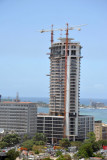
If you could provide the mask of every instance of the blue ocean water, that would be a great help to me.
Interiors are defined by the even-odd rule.
[[[97,120],[102,120],[102,122],[107,124],[107,109],[95,109],[85,108],[81,108],[80,110],[80,114],[85,115],[90,115],[94,116],[94,119]]]
[[[80,114],[83,115],[90,115],[94,116],[94,119],[97,120],[102,120],[102,122],[107,124],[107,109],[93,109],[85,108],[81,108],[80,110]],[[49,113],[49,108],[39,107],[38,109],[38,113]]]
[[[105,104],[106,107],[107,105],[107,99],[100,99],[96,98],[98,99],[89,98],[91,99],[87,98],[81,98],[80,100],[80,104],[89,105],[91,101],[92,103],[92,101],[95,102],[100,102]],[[49,98],[45,97],[21,97],[21,99],[20,97],[21,101],[26,101],[37,102],[41,101],[47,103],[49,103]]]

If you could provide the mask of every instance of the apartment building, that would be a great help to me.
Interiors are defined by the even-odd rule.
[[[103,140],[107,140],[107,124],[102,123],[102,138]]]
[[[85,115],[79,115],[78,128],[78,136],[76,138],[77,140],[82,141],[86,139],[87,139],[87,135],[89,132],[93,132],[94,130],[94,117],[93,116]]]
[[[101,140],[102,140],[102,121],[98,120],[99,121],[95,121],[94,126],[94,132],[96,137],[96,141]]]

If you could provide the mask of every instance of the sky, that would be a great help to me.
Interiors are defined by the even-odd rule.
[[[18,91],[21,98],[22,97],[49,97],[49,78],[45,74],[49,74],[50,66],[48,55],[45,53],[49,53],[50,41],[50,33],[43,33],[37,32],[42,29],[51,29],[51,25],[53,24],[55,28],[62,28],[66,27],[66,23],[72,26],[83,24],[88,24],[80,28],[82,29],[80,32],[76,30],[69,31],[69,37],[75,39],[75,41],[79,41],[83,48],[82,48],[81,52],[83,57],[81,61],[81,72],[80,95],[81,98],[107,98],[107,0],[44,0],[4,0],[0,0],[0,95],[8,97],[14,97]],[[57,40],[61,35],[57,30],[54,34],[54,42],[59,41]],[[63,32],[61,37],[65,37],[65,32]]]

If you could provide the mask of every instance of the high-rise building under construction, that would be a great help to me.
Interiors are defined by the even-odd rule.
[[[77,140],[83,140],[87,138],[87,134],[88,132],[92,132],[94,128],[94,117],[90,116],[81,115],[79,114],[80,102],[80,62],[82,57],[81,56],[81,46],[79,42],[74,42],[72,38],[68,38],[68,30],[72,30],[74,28],[68,28],[68,24],[67,26],[66,33],[66,38],[59,38],[59,42],[57,42],[53,43],[53,28],[51,31],[51,39],[50,56],[49,55],[50,61],[50,96],[49,111],[49,115],[38,115],[38,126],[37,128],[38,132],[42,132],[46,134],[48,139],[53,143],[64,137],[74,141]],[[50,31],[50,30],[42,30],[41,33],[44,32]],[[60,121],[59,119],[60,116]]]
[[[66,42],[66,38],[59,38],[60,42],[56,43],[53,43],[53,44],[50,49],[51,50],[50,59],[50,106],[49,104],[50,110],[50,114],[53,115],[57,116],[59,115],[64,116],[65,113],[65,135],[69,138],[76,138],[74,137],[78,135],[78,119],[80,102],[79,99],[80,71],[81,48],[81,47],[79,42],[75,42],[71,41],[74,39],[68,39],[67,61],[67,66],[66,70],[68,71],[65,71],[65,66]],[[64,112],[64,102],[66,106],[66,110]],[[66,83],[65,80],[65,74],[67,74],[66,77]],[[66,84],[66,93],[65,90],[65,82]],[[64,101],[65,99],[65,103]]]

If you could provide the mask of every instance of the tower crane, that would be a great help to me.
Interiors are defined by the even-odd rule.
[[[63,137],[66,138],[66,122],[65,124],[66,120],[66,99],[67,85],[67,59],[68,45],[68,35],[69,35],[68,31],[71,30],[77,29],[79,31],[82,29],[80,27],[87,25],[87,24],[78,25],[71,27],[68,26],[68,22],[66,25],[68,27],[64,28],[53,29],[53,23],[51,26],[51,30],[43,30],[45,29],[40,30],[40,33],[49,32],[51,32],[51,47],[54,41],[53,36],[54,35],[53,32],[56,31],[66,31],[66,37],[65,52],[65,71],[64,86],[64,133]]]
[[[67,30],[72,30],[77,29],[79,31],[82,29],[80,27],[87,25],[88,24],[77,25],[72,27],[68,27],[68,23],[66,24],[67,26],[67,28],[63,28],[53,29],[53,23],[51,26],[51,30],[45,30],[43,29],[38,32],[42,33],[47,32],[51,32],[51,45],[52,45],[54,40],[53,39],[53,34],[54,36],[53,32],[56,31],[66,31],[67,33]]]

